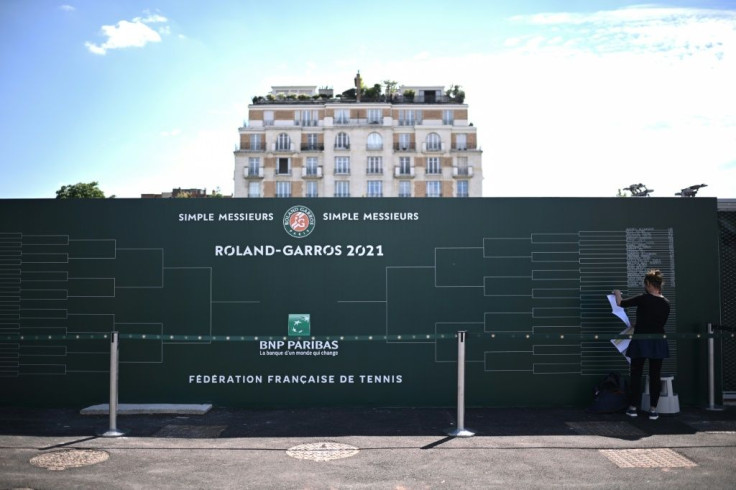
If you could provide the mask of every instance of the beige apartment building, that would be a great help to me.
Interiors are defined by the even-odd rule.
[[[352,94],[334,97],[331,89],[319,89],[315,86],[274,86],[266,97],[254,97],[244,126],[239,129],[240,143],[235,152],[234,197],[480,197],[482,193],[482,152],[478,145],[476,128],[470,123],[463,93],[447,91],[441,86],[404,86],[383,95],[355,90]],[[356,87],[361,86],[358,74]]]

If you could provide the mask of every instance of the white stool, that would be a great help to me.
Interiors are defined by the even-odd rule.
[[[661,376],[661,386],[660,397],[656,408],[658,413],[663,414],[674,414],[679,413],[680,409],[679,404],[679,399],[678,395],[674,393],[672,384],[675,376]],[[648,411],[650,407],[649,379],[647,374],[644,381],[644,391],[641,400],[641,411]]]

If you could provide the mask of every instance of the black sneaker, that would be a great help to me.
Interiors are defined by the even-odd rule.
[[[648,416],[650,420],[657,420],[659,417],[659,415],[655,409],[651,409]]]
[[[626,415],[630,417],[634,418],[638,416],[638,413],[636,408],[628,408],[626,412]]]

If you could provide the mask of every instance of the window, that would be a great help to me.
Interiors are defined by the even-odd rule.
[[[250,142],[250,150],[258,151],[262,150],[261,145],[261,135],[257,134],[252,134],[249,136]]]
[[[402,175],[411,175],[411,158],[409,157],[400,157],[399,160],[399,174]]]
[[[448,125],[453,125],[454,121],[454,111],[452,110],[443,110],[443,124]]]
[[[405,180],[399,182],[399,192],[398,197],[411,197],[411,183],[412,182]]]
[[[335,157],[335,174],[350,174],[350,161],[349,157]]]
[[[457,134],[456,137],[456,149],[459,150],[463,150],[461,151],[467,150],[467,135],[465,134]]]
[[[367,162],[367,174],[383,174],[382,161],[382,157],[368,157]]]
[[[469,197],[468,188],[468,181],[466,180],[458,180],[457,183],[457,197]]]
[[[382,138],[380,134],[375,132],[373,132],[368,135],[367,140],[367,150],[382,150],[383,146],[382,142]]]
[[[282,150],[282,151],[291,149],[291,145],[290,138],[287,133],[280,133],[277,138],[276,150]]]
[[[349,186],[349,181],[335,181],[335,197],[350,197]]]
[[[426,193],[427,197],[441,197],[441,181],[426,181]]]
[[[298,126],[300,124],[299,117],[301,114],[301,125],[306,127],[311,126],[317,126],[318,116],[318,112],[315,110],[302,110],[301,112],[297,111],[295,113],[295,121]]]
[[[305,197],[318,197],[318,185],[316,181],[307,181],[306,184]]]
[[[399,110],[399,126],[410,126],[417,125],[421,124],[422,120],[422,114],[421,110]]]
[[[334,120],[335,124],[348,124],[350,121],[350,114],[349,109],[335,109],[335,115]]]
[[[248,197],[253,198],[261,197],[260,190],[260,182],[250,182],[248,186]]]
[[[407,133],[402,133],[400,134],[399,135],[399,150],[405,150],[403,151],[410,149],[411,137],[411,135]]]
[[[430,133],[427,135],[426,146],[427,151],[441,151],[441,140],[440,136],[436,133]]]
[[[382,123],[382,110],[380,109],[368,109],[367,114],[367,120],[369,124],[378,124]]]
[[[248,176],[258,176],[260,173],[260,158],[256,157],[250,157],[248,160]]]
[[[291,182],[287,181],[276,181],[276,197],[282,198],[287,197],[291,197]]]
[[[439,157],[427,157],[427,174],[441,174],[440,159]]]
[[[317,150],[318,148],[318,134],[307,134],[307,145],[306,149],[309,150]]]
[[[367,197],[382,197],[382,181],[367,181]]]
[[[318,165],[318,161],[317,157],[307,157],[305,167],[307,176],[317,176],[319,170]]]
[[[274,125],[274,112],[269,110],[263,112],[264,123],[264,126],[270,126]]]
[[[279,175],[289,175],[291,172],[290,162],[290,158],[277,158],[277,164],[276,173]]]
[[[458,157],[457,160],[457,175],[465,176],[469,176],[468,158],[466,157]]]
[[[343,132],[341,132],[337,134],[335,144],[335,148],[338,149],[349,149],[350,147],[348,134]]]

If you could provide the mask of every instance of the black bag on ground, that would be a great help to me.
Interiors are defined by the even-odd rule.
[[[593,413],[613,413],[622,411],[628,407],[627,393],[625,382],[618,373],[610,372],[594,389],[594,401],[587,411]]]

